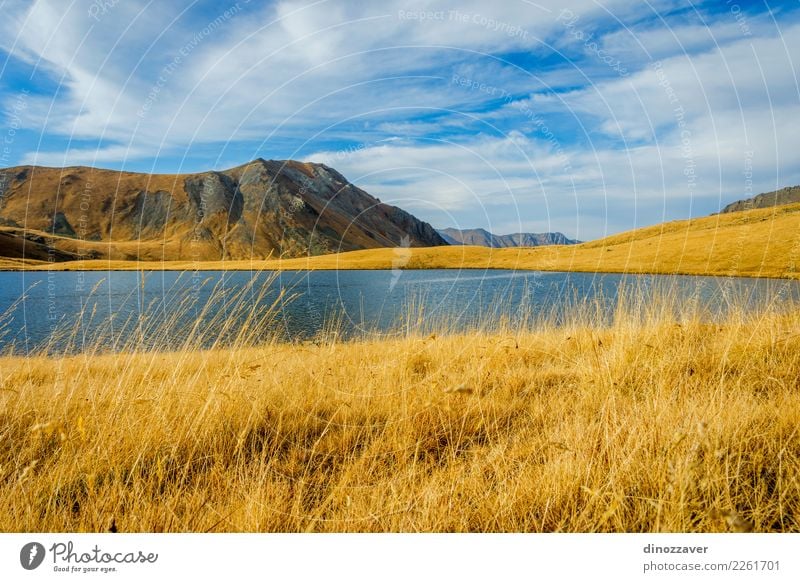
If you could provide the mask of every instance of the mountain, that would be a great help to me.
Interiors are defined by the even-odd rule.
[[[791,186],[773,192],[763,193],[751,198],[737,201],[726,206],[721,211],[721,213],[735,212],[752,209],[769,207],[800,202],[800,186]]]
[[[447,244],[431,226],[399,208],[385,204],[350,183],[335,170],[322,164],[258,160],[228,170],[176,175],[141,174],[83,167],[55,168],[24,166],[0,170],[0,255],[39,258],[43,254],[59,261],[77,257],[125,260],[188,260],[255,259],[280,256],[293,257],[372,248],[404,246],[434,246]]]
[[[481,228],[461,230],[452,228],[438,230],[443,239],[452,245],[463,245],[482,246],[494,248],[523,247],[530,247],[550,245],[564,245],[577,244],[581,241],[569,239],[561,233],[521,233],[505,235],[495,235]]]

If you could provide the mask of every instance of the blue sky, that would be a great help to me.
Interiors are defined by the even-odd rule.
[[[0,101],[4,115],[1,166],[35,163],[52,166],[81,165],[160,173],[188,172],[233,167],[257,157],[325,162],[385,202],[401,206],[438,227],[485,227],[497,233],[556,231],[585,240],[644,225],[711,213],[732,200],[800,182],[800,86],[796,67],[800,57],[800,6],[797,2],[540,0],[432,2],[422,1],[264,1],[2,0]]]

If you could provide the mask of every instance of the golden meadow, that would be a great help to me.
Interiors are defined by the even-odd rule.
[[[183,344],[168,351],[143,347],[134,332],[118,353],[110,353],[102,335],[79,354],[5,355],[0,366],[0,531],[178,532],[267,531],[307,532],[445,532],[800,531],[800,309],[783,301],[760,306],[728,305],[723,314],[711,314],[667,291],[647,300],[634,289],[624,295],[611,314],[595,303],[576,304],[567,318],[530,314],[528,320],[458,331],[444,320],[420,334],[413,325],[394,337],[365,337],[344,342],[334,327],[311,341],[291,343],[269,338],[276,310],[259,310],[241,296],[220,299],[242,310],[236,322],[210,303],[205,324],[190,330]],[[204,341],[211,332],[227,339],[223,344]],[[150,322],[167,331],[175,320]],[[77,329],[64,328],[65,337],[76,337]],[[427,316],[410,310],[409,321]]]

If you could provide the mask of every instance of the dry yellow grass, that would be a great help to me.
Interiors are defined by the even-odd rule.
[[[675,317],[668,302],[639,309],[621,309],[611,325],[602,325],[586,314],[559,328],[543,322],[536,330],[340,342],[330,338],[299,345],[236,346],[222,350],[0,359],[0,531],[14,531],[138,531],[532,531],[800,531],[800,312],[731,315],[715,323],[687,314]]]
[[[797,278],[800,274],[800,204],[794,204],[673,222],[635,230],[579,245],[513,249],[490,249],[479,247],[443,247],[403,249],[376,249],[295,259],[260,261],[148,262],[95,260],[48,264],[29,260],[26,269],[97,270],[250,270],[339,269],[391,269],[400,261],[402,268],[419,269],[448,268],[483,269],[487,268],[595,272],[664,273],[683,274]],[[19,261],[0,263],[0,269],[23,269]]]

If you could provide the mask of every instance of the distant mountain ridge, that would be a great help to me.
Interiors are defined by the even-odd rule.
[[[452,228],[448,228],[437,231],[450,245],[464,245],[481,246],[493,248],[530,247],[553,245],[565,245],[578,244],[580,241],[570,239],[560,232],[544,233],[519,233],[504,235],[496,235],[482,228],[461,230]]]
[[[0,170],[0,256],[38,258],[50,256],[55,260],[74,258],[129,260],[183,260],[258,259],[281,256],[294,257],[382,247],[447,245],[433,227],[397,207],[385,204],[347,181],[340,173],[326,165],[293,161],[271,161],[260,159],[228,170],[175,175],[133,173],[84,167],[53,168],[24,166]]]
[[[759,194],[751,198],[740,200],[727,205],[719,213],[724,213],[735,212],[758,208],[762,208],[795,203],[800,203],[800,186],[791,186],[775,191]]]

